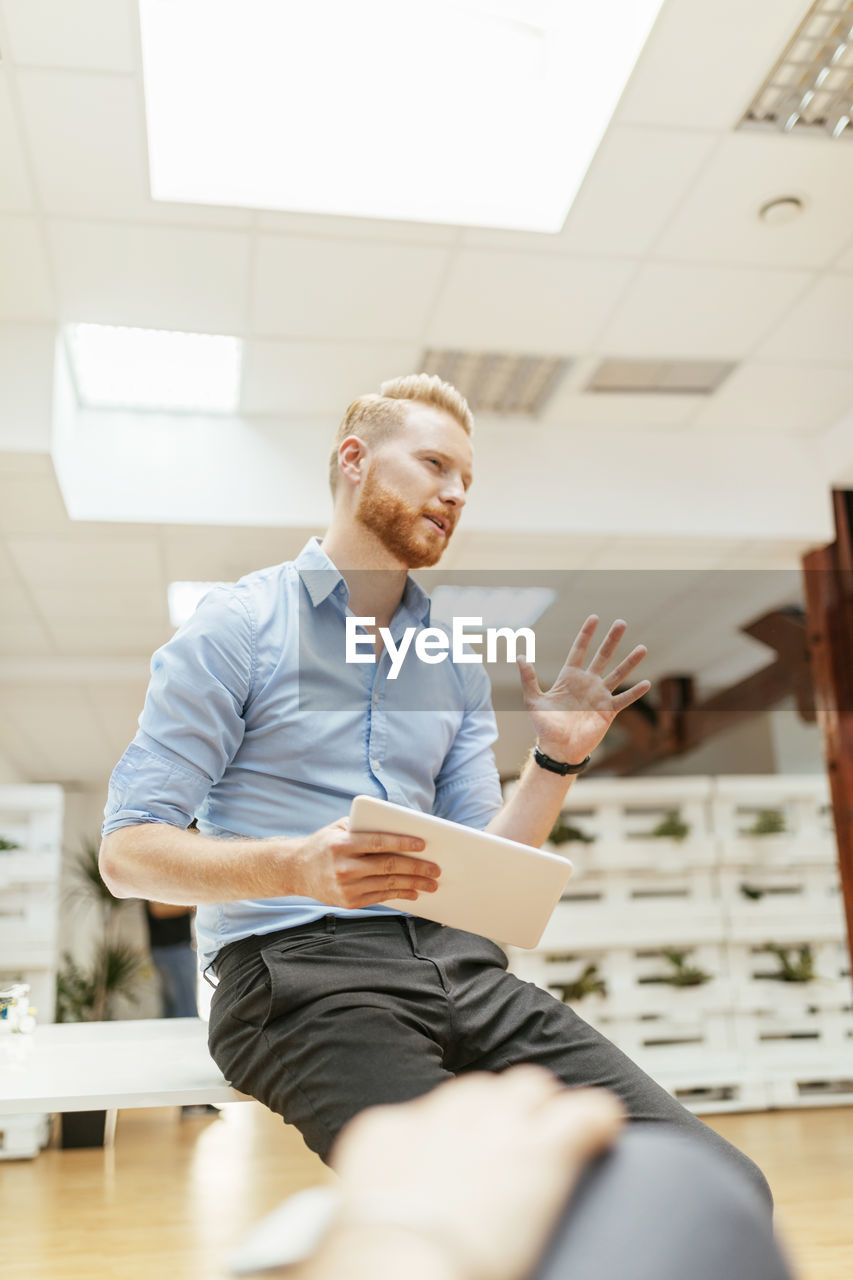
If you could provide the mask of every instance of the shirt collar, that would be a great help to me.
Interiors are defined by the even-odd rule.
[[[345,606],[350,595],[342,575],[320,546],[320,537],[311,537],[295,560],[295,566],[314,606],[318,606],[333,594],[339,595]],[[429,625],[431,601],[428,595],[411,576],[407,576],[406,584],[402,599],[402,605],[420,624]]]

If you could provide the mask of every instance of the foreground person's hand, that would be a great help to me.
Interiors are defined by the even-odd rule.
[[[498,1076],[479,1074],[449,1082],[423,1098],[407,1104],[364,1111],[341,1133],[331,1160],[341,1179],[341,1209],[332,1232],[305,1274],[315,1280],[393,1274],[427,1280],[521,1280],[539,1256],[580,1172],[590,1159],[610,1145],[623,1121],[622,1106],[613,1094],[598,1090],[567,1090],[544,1069],[521,1066]]]

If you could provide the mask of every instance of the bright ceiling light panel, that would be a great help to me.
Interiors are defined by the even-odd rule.
[[[531,626],[556,599],[556,592],[551,588],[471,587],[441,585],[431,592],[431,619],[452,623],[453,617],[470,617],[481,618],[483,627],[513,627]]]
[[[225,413],[237,411],[243,343],[233,337],[85,324],[67,325],[66,339],[79,401],[82,407],[215,412]]]
[[[216,586],[227,585],[219,582],[187,581],[175,581],[168,584],[167,591],[167,598],[170,621],[174,627],[179,627],[193,615],[202,598]]]
[[[663,1],[657,0],[423,0],[139,0],[152,197],[159,200],[554,232],[560,230]]]

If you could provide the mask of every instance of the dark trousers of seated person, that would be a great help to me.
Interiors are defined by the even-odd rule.
[[[669,1123],[715,1148],[743,1171],[769,1204],[773,1203],[764,1175],[751,1161],[692,1115],[609,1041],[553,996],[505,972],[506,958],[498,945],[478,936],[409,917],[342,920],[329,915],[319,922],[231,944],[220,952],[215,965],[218,983],[212,1002],[209,1032],[211,1055],[233,1086],[255,1097],[300,1130],[307,1144],[325,1160],[337,1134],[350,1118],[368,1106],[411,1100],[455,1075],[473,1071],[499,1072],[518,1063],[537,1063],[549,1069],[568,1086],[605,1086],[620,1095],[632,1120]]]
[[[792,1274],[774,1235],[765,1199],[723,1156],[669,1125],[630,1125],[611,1150],[588,1167],[539,1264],[533,1270],[530,1280],[792,1280]]]

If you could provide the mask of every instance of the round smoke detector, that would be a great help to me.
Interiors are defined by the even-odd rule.
[[[801,197],[790,195],[771,199],[759,209],[759,219],[767,225],[778,226],[784,225],[793,221],[802,214],[805,208],[805,202]]]

